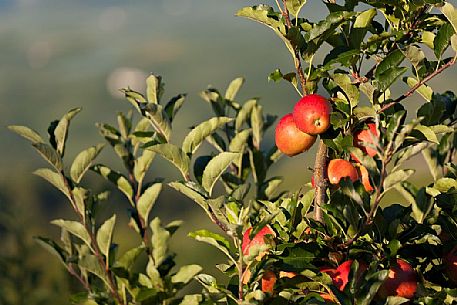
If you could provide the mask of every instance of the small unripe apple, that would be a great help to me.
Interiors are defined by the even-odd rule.
[[[335,185],[340,183],[340,180],[343,178],[349,177],[352,182],[358,181],[358,174],[356,169],[349,161],[342,159],[332,159],[329,163],[327,169],[327,176],[330,183]]]
[[[376,123],[369,123],[365,126],[368,128],[360,130],[356,132],[353,137],[353,143],[354,147],[360,148],[363,152],[371,157],[373,157],[377,154],[377,150],[371,146],[373,145],[377,145],[379,141],[379,133],[376,127]],[[352,154],[351,155],[352,159],[357,162],[361,162]]]
[[[455,285],[457,285],[457,251],[455,252],[452,251],[448,253],[443,257],[443,264],[445,272],[451,282]]]
[[[407,261],[401,259],[397,259],[395,264],[390,266],[388,277],[384,281],[378,291],[378,296],[384,299],[390,296],[397,296],[409,299],[413,298],[414,295],[417,289],[417,275],[415,271]]]
[[[362,184],[367,192],[371,193],[374,189],[370,182],[368,170],[363,165],[359,164],[357,164],[360,175]]]
[[[275,233],[268,225],[264,227],[250,240],[249,236],[252,231],[252,227],[248,228],[244,233],[243,235],[242,248],[243,255],[247,256],[251,247],[256,245],[260,246],[265,244],[264,236],[268,234],[271,235],[275,236]]]
[[[328,274],[332,279],[333,285],[337,287],[341,291],[343,291],[349,280],[349,275],[353,261],[354,260],[347,260],[341,264],[335,269],[321,269],[320,271]],[[360,278],[367,269],[367,265],[361,262],[358,269],[356,280],[359,280]]]
[[[261,281],[261,289],[263,292],[267,292],[271,293],[274,291],[274,287],[277,279],[276,275],[273,271],[269,270],[267,270],[263,273]]]
[[[310,94],[312,95],[307,95],[300,99],[295,105],[293,111],[293,117],[296,124],[298,128],[303,132],[314,135],[323,133],[329,128],[330,124],[330,115],[332,111],[332,107],[329,101],[325,98],[317,94]]]
[[[280,151],[289,156],[293,156],[301,153],[309,149],[313,145],[316,140],[316,136],[305,133],[299,130],[296,125],[293,118],[291,112],[282,118],[281,119],[276,127],[275,134],[275,141],[276,145]]]

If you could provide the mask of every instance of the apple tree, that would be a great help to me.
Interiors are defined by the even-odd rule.
[[[103,147],[102,143],[86,149],[77,156],[67,173],[62,160],[70,121],[79,110],[73,110],[51,124],[49,145],[35,131],[23,126],[10,126],[12,130],[27,138],[52,167],[35,172],[66,195],[78,220],[56,220],[52,223],[62,228],[61,243],[43,237],[37,239],[59,258],[67,270],[80,281],[85,292],[75,296],[76,303],[93,304],[435,304],[455,304],[457,300],[457,184],[456,147],[457,98],[452,91],[435,92],[429,82],[454,65],[457,57],[457,10],[449,1],[431,0],[368,0],[324,1],[329,13],[319,22],[310,22],[306,0],[276,0],[274,6],[260,4],[240,9],[236,14],[267,26],[283,41],[294,63],[294,71],[281,71],[280,67],[269,75],[270,81],[287,81],[298,94],[295,106],[275,124],[276,116],[265,114],[258,98],[237,101],[237,94],[245,82],[243,78],[232,80],[224,92],[211,87],[200,93],[215,116],[196,124],[180,143],[172,143],[173,122],[185,99],[183,93],[165,101],[162,78],[154,75],[148,76],[146,93],[122,89],[138,116],[119,114],[117,127],[99,123],[100,132],[122,161],[122,171],[93,162]],[[163,187],[169,187],[194,201],[214,224],[217,230],[194,230],[188,236],[219,249],[228,259],[217,266],[228,280],[221,282],[195,265],[174,267],[174,255],[167,250],[167,242],[178,227],[178,221],[163,225],[158,218],[151,219],[151,209]],[[139,246],[120,254],[112,239],[116,215],[103,222],[96,218],[100,201],[106,198],[106,193],[95,194],[82,184],[84,175],[90,169],[115,185],[130,204],[130,226],[139,236]],[[314,144],[318,145],[310,182],[297,190],[283,190],[280,185],[284,178],[270,175],[269,171],[275,163],[305,152]],[[158,156],[174,165],[180,178],[144,182],[145,174]],[[428,168],[431,177],[423,186],[413,182],[415,171],[407,161],[414,157]],[[201,284],[201,292],[184,296],[178,292],[193,278]],[[275,144],[264,139],[264,133],[275,128]],[[419,98],[421,103],[414,113],[405,107]],[[148,258],[141,268],[132,268],[142,255]],[[211,151],[199,149],[203,143],[210,143]]]

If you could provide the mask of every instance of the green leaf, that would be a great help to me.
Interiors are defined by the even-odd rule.
[[[394,71],[401,69],[399,66],[403,61],[405,57],[405,55],[401,52],[402,51],[398,49],[394,51],[393,51],[382,60],[378,65],[375,72],[375,76],[378,81],[380,80],[378,79],[384,79],[388,78],[387,76],[395,72],[391,72]]]
[[[432,129],[427,126],[423,125],[418,125],[413,129],[418,131],[422,134],[423,134],[426,139],[431,142],[434,143],[438,144],[439,142],[439,141],[436,135],[433,131]]]
[[[229,165],[233,162],[239,157],[239,153],[223,152],[213,158],[208,164],[205,169],[203,173],[202,180],[202,184],[203,188],[207,191],[210,196],[214,186],[216,182]]]
[[[160,219],[156,217],[151,221],[150,226],[152,233],[151,241],[153,249],[152,254],[154,261],[154,266],[159,267],[167,256],[168,248],[168,243],[170,236],[170,232],[162,227]]]
[[[388,69],[383,73],[378,75],[376,78],[377,83],[378,87],[381,91],[385,91],[400,77],[409,69],[405,67],[393,67]]]
[[[147,91],[146,96],[149,103],[151,103],[158,104],[163,93],[163,89],[164,85],[162,82],[162,80],[161,76],[151,75],[146,79],[147,89]]]
[[[62,264],[66,265],[66,255],[65,250],[60,247],[56,242],[48,238],[40,237],[34,237],[34,240],[41,246],[45,249],[52,254],[57,257]]]
[[[170,162],[178,169],[185,180],[187,180],[189,176],[189,172],[190,160],[187,154],[180,148],[172,144],[166,143],[164,144],[160,144],[149,147],[147,149],[157,153]]]
[[[447,192],[451,189],[454,188],[454,190],[457,190],[457,180],[450,178],[444,177],[439,179],[435,182],[434,187],[442,193],[446,193]]]
[[[134,176],[137,181],[143,181],[144,177],[152,162],[153,161],[156,154],[153,152],[149,150],[145,149],[140,157],[137,158],[134,163]]]
[[[290,14],[296,18],[298,18],[298,16],[301,10],[305,4],[306,4],[307,0],[287,0],[286,2],[286,6]]]
[[[70,174],[74,182],[79,183],[84,175],[91,165],[94,160],[99,154],[105,145],[103,144],[99,144],[89,148],[85,150],[78,154],[71,165]]]
[[[168,185],[186,196],[194,201],[202,207],[207,213],[209,216],[209,208],[205,198],[201,191],[206,192],[205,190],[199,190],[197,184],[193,182],[170,182]]]
[[[107,280],[105,272],[99,262],[96,256],[87,254],[88,255],[84,255],[78,262],[80,268],[86,269],[89,272],[100,278],[108,287],[109,285],[109,281]]]
[[[251,133],[251,129],[246,129],[239,132],[234,136],[229,145],[229,151],[232,152],[243,152],[244,148],[247,144],[247,140],[248,140]]]
[[[160,183],[155,183],[146,189],[139,199],[137,203],[137,208],[139,216],[144,220],[144,223],[148,223],[148,220],[149,214],[160,193],[162,189],[162,184]]]
[[[65,143],[67,138],[70,121],[81,111],[81,108],[76,108],[71,110],[62,117],[55,128],[53,133],[57,145],[56,149],[59,154],[63,156],[65,147]]]
[[[226,117],[214,117],[200,124],[193,129],[185,138],[182,145],[182,149],[186,154],[190,155],[194,154],[197,149],[201,145],[205,138],[213,133],[219,128],[224,125],[233,120],[233,119]]]
[[[424,84],[423,84],[416,90],[424,99],[430,102],[432,99],[433,94],[433,90],[428,86]],[[411,88],[417,85],[418,84],[418,80],[413,77],[408,77],[406,82]]]
[[[202,271],[202,267],[198,265],[188,265],[181,267],[178,272],[171,277],[171,282],[175,284],[178,283],[186,284],[196,275]]]
[[[58,154],[56,150],[49,145],[44,143],[34,143],[33,146],[46,161],[50,164],[59,172],[63,169],[63,165],[61,156]]]
[[[44,168],[35,171],[34,174],[41,177],[46,180],[63,193],[70,201],[71,199],[71,195],[70,197],[69,191],[61,174],[55,172],[50,169]]]
[[[440,168],[438,162],[436,158],[432,156],[433,151],[432,148],[429,147],[429,148],[422,150],[422,154],[432,176],[435,182],[437,180],[439,175],[440,175]]]
[[[423,51],[419,48],[415,46],[411,45],[409,45],[404,52],[405,57],[408,59],[416,70],[417,71],[419,66],[423,61],[426,57]]]
[[[186,294],[178,305],[200,305],[203,300],[203,296],[200,294]]]
[[[333,30],[342,24],[352,19],[352,18],[358,14],[354,12],[342,11],[337,12],[333,12],[328,15],[325,20],[323,20],[313,26],[313,27],[309,32],[309,36],[307,40],[310,41],[315,39]]]
[[[349,40],[351,45],[355,48],[359,48],[368,30],[371,25],[373,19],[376,15],[376,9],[373,8],[365,11],[359,14],[354,22],[353,27],[350,33],[350,38]]]
[[[235,129],[238,131],[246,121],[250,118],[252,111],[257,104],[258,99],[250,99],[244,103],[242,107],[238,113],[236,117],[235,124]]]
[[[38,143],[44,143],[44,141],[38,133],[29,127],[16,125],[10,125],[12,126],[8,126],[8,129],[14,132],[24,138],[28,140],[33,144]]]
[[[112,217],[104,222],[99,229],[96,236],[97,243],[99,247],[101,252],[107,259],[108,261],[109,252],[112,241],[113,232],[116,220],[116,215],[113,215]]]
[[[395,171],[404,162],[408,160],[419,153],[430,145],[430,143],[423,142],[415,145],[410,146],[400,152],[399,151],[398,157],[395,161],[395,166],[393,170],[391,171]]]
[[[436,35],[434,41],[434,52],[435,56],[439,59],[441,58],[444,52],[448,47],[450,43],[451,39],[451,38],[455,33],[454,29],[451,24],[447,23],[444,23],[439,30]]]
[[[279,186],[283,183],[283,178],[279,177],[272,177],[263,183],[261,187],[262,191],[265,195],[267,199],[271,199],[279,193],[278,190]]]
[[[453,28],[456,33],[457,31],[457,11],[453,5],[451,3],[447,2],[440,8],[441,11],[446,17],[449,21]]]
[[[133,267],[136,261],[140,255],[144,252],[145,248],[143,247],[136,247],[131,249],[126,252],[115,262],[114,267],[117,268],[122,268],[128,271],[130,271]]]
[[[388,175],[384,181],[383,187],[385,192],[396,185],[397,184],[405,181],[411,176],[414,174],[415,170],[410,169],[408,170],[398,170]]]
[[[199,231],[190,232],[188,235],[193,238],[199,241],[204,242],[213,246],[214,246],[225,254],[225,255],[233,260],[229,250],[230,246],[229,242],[222,236],[218,234],[211,232],[207,230],[197,230]]]
[[[186,98],[186,94],[179,94],[171,99],[164,107],[164,111],[167,115],[171,122],[173,120],[185,101]]]
[[[251,119],[251,123],[253,139],[253,143],[254,147],[258,150],[260,150],[260,145],[261,139],[263,135],[263,128],[264,124],[262,106],[256,104],[252,110]]]
[[[156,131],[163,136],[167,143],[170,139],[171,133],[171,123],[169,119],[162,106],[154,103],[150,103],[142,107],[141,106],[141,111],[144,116],[149,119],[151,124]]]
[[[353,108],[357,105],[360,95],[360,93],[356,86],[352,85],[350,77],[346,74],[341,74],[337,73],[332,76],[332,78],[337,85],[341,88],[346,95],[350,103],[352,109]]]
[[[245,81],[245,79],[241,77],[240,77],[231,81],[225,93],[225,99],[233,101],[235,98],[238,92],[244,83]]]
[[[92,166],[91,169],[92,170],[100,175],[117,186],[117,187],[130,201],[132,198],[133,194],[133,190],[127,178],[123,175],[113,170],[108,167],[101,164],[99,164]]]
[[[61,219],[59,219],[51,221],[51,225],[52,224],[59,226],[80,239],[87,244],[88,247],[92,249],[90,236],[86,228],[80,223],[76,221],[65,220]]]

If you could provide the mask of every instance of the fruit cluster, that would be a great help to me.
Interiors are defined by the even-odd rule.
[[[276,127],[275,134],[275,139],[276,145],[281,152],[289,156],[294,156],[308,150],[315,142],[318,135],[324,133],[330,126],[330,118],[332,107],[329,101],[316,93],[302,97],[295,105],[292,113],[287,114],[281,119]],[[351,158],[356,162],[355,166],[349,161],[342,159],[334,159],[330,161],[327,167],[327,178],[331,185],[338,185],[343,178],[349,178],[353,183],[360,178],[364,187],[367,192],[372,192],[374,189],[370,182],[368,170],[361,164],[359,159],[352,153]],[[376,146],[379,140],[379,133],[375,123],[370,122],[362,129],[354,133],[354,147],[360,148],[364,154],[374,157],[377,153]],[[314,179],[311,180],[314,188]]]
[[[377,298],[381,299],[385,299],[390,296],[396,296],[408,299],[412,299],[416,293],[418,284],[419,278],[414,268],[405,260],[399,258],[391,261],[388,275],[378,290]],[[331,278],[333,284],[338,290],[343,291],[350,280],[350,273],[354,260],[349,259],[339,264],[338,268],[326,267],[320,267],[319,272],[328,274]],[[277,272],[268,269],[263,272],[261,280],[261,288],[263,292],[274,293],[274,289],[277,282],[278,278],[293,278],[300,275],[296,272],[284,271]],[[265,235],[277,236],[275,233],[268,225],[263,228],[251,239],[250,236],[252,228],[247,229],[244,234],[242,247],[244,255],[249,255],[250,247],[265,245]],[[359,261],[357,272],[354,276],[356,285],[360,284],[364,276],[368,269],[368,265],[364,261]],[[457,255],[451,254],[443,259],[445,264],[451,272],[455,272]],[[322,292],[319,294],[323,299],[332,303],[335,299],[332,293]],[[243,281],[245,285],[250,279],[246,278]],[[268,251],[265,251],[261,256],[266,255]],[[261,259],[258,255],[257,259]]]
[[[286,114],[279,122],[275,131],[275,137],[276,145],[281,152],[289,156],[294,156],[308,150],[315,142],[318,134],[324,133],[330,126],[330,116],[332,109],[330,102],[323,97],[317,94],[312,94],[303,97],[295,105],[292,113]]]

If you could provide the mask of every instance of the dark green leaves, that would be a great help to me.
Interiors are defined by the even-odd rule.
[[[379,90],[383,91],[387,90],[399,77],[405,73],[408,69],[404,67],[399,67],[403,60],[404,60],[405,56],[400,50],[395,50],[385,57],[381,63],[377,67],[375,72],[375,76]]]

